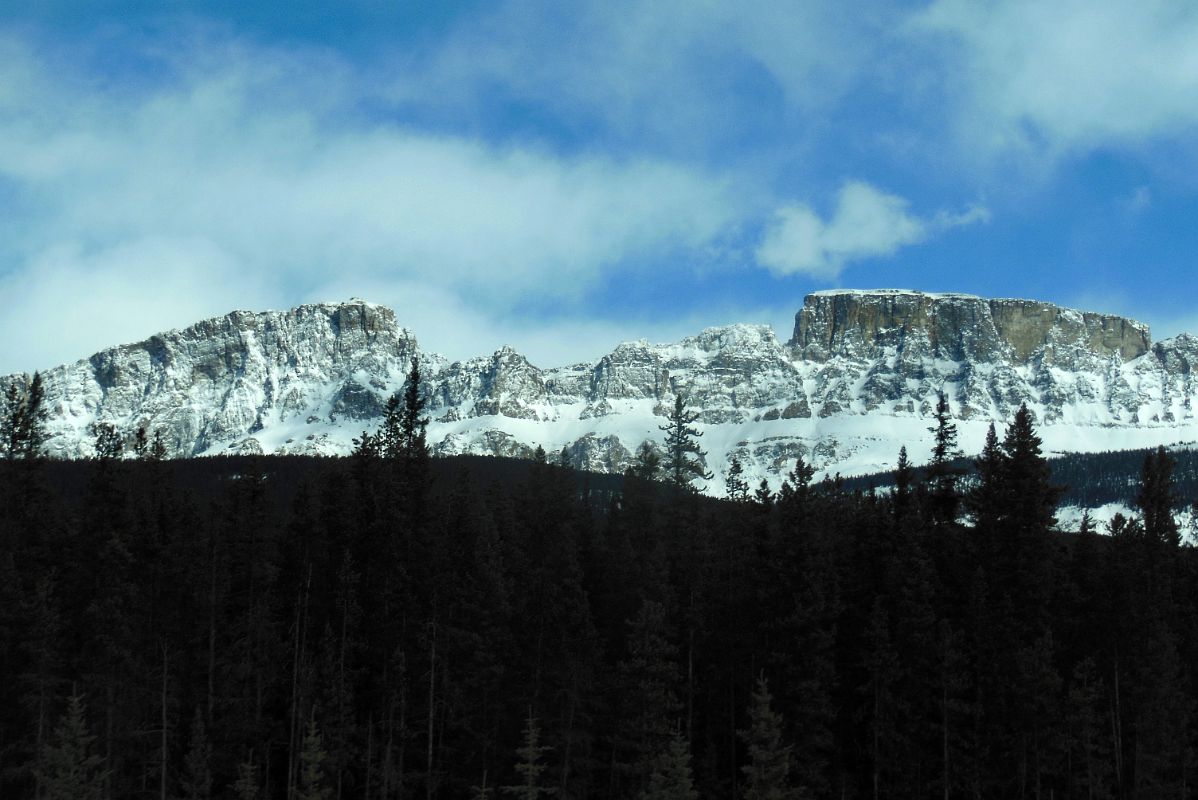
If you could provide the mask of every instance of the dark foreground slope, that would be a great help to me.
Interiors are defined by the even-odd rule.
[[[0,532],[0,797],[35,797],[75,780],[75,797],[217,797],[465,797],[518,784],[529,774],[560,797],[637,797],[689,750],[691,778],[703,797],[735,797],[771,750],[763,711],[750,715],[752,693],[764,677],[790,758],[788,783],[814,797],[1102,797],[1182,797],[1195,783],[1198,560],[1157,512],[1109,537],[1048,533],[1050,491],[1039,461],[1009,465],[974,498],[978,527],[957,527],[951,480],[883,498],[810,483],[800,469],[778,496],[719,502],[642,481],[585,476],[554,466],[487,459],[396,462],[343,459],[247,458],[172,462],[15,463],[2,465]],[[539,735],[541,772],[516,770],[530,715]]]

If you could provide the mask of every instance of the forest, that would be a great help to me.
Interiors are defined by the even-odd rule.
[[[1163,449],[1144,455],[1132,517],[1066,534],[1054,528],[1057,487],[1026,408],[963,471],[951,421],[938,409],[936,447],[916,467],[900,452],[892,492],[817,481],[800,459],[778,491],[746,485],[732,469],[724,501],[689,488],[704,466],[692,416],[679,399],[659,451],[644,448],[625,476],[586,476],[541,453],[535,461],[429,457],[415,394],[392,401],[387,420],[346,458],[249,457],[171,461],[142,434],[129,445],[110,427],[96,426],[97,457],[79,462],[52,462],[39,455],[35,417],[7,417],[0,492],[0,797],[57,798],[624,798],[1187,798],[1198,778],[1198,557],[1176,526],[1173,460]]]

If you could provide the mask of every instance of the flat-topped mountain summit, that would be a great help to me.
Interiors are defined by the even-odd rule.
[[[623,471],[642,442],[660,440],[659,426],[678,393],[700,414],[713,492],[722,486],[722,472],[731,456],[740,458],[750,478],[778,482],[800,454],[822,471],[848,474],[887,468],[905,444],[915,460],[927,448],[929,418],[939,392],[946,393],[966,452],[979,450],[987,423],[1005,424],[1024,401],[1035,413],[1048,449],[1086,452],[1198,439],[1194,411],[1198,339],[1185,335],[1153,344],[1146,325],[1121,317],[1066,309],[1049,303],[896,290],[818,292],[806,297],[790,341],[782,343],[767,325],[713,327],[674,343],[625,342],[595,361],[557,367],[536,366],[510,347],[457,363],[420,349],[415,333],[400,326],[394,310],[362,301],[305,305],[286,311],[236,312],[105,351],[43,373],[49,412],[50,454],[65,458],[91,454],[91,424],[108,421],[131,440],[140,426],[161,436],[177,457],[240,452],[348,453],[354,436],[377,425],[388,396],[402,388],[411,357],[419,357],[430,418],[429,439],[436,452],[528,456],[539,445],[591,470]]]
[[[824,291],[808,296],[802,310],[798,311],[792,344],[806,360],[826,360],[833,355],[877,355],[892,347],[904,350],[919,346],[940,358],[981,361],[1001,359],[1016,365],[1026,365],[1034,361],[1067,362],[1076,356],[1105,358],[1117,356],[1125,362],[1146,353],[1151,344],[1148,326],[1123,317],[1074,310],[1039,301],[1014,299],[989,299],[963,294],[936,294],[897,290],[868,291]]]

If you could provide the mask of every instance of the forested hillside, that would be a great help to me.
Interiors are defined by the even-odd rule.
[[[1144,460],[1155,451],[1151,448],[1093,453],[1075,453],[1048,458],[1053,483],[1061,487],[1060,504],[1082,508],[1095,508],[1112,502],[1131,507],[1135,507]],[[1171,449],[1169,454],[1174,463],[1173,474],[1175,509],[1180,512],[1190,508],[1198,497],[1198,451],[1191,449]],[[844,485],[851,489],[891,489],[895,481],[895,472],[888,472],[845,478]],[[973,463],[962,459],[957,465],[967,473],[966,482],[972,479]]]
[[[811,481],[812,470],[800,461],[778,494],[733,482],[727,502],[689,492],[687,476],[638,463],[643,474],[600,480],[554,463],[428,459],[417,430],[398,427],[360,441],[356,456],[336,459],[254,457],[192,461],[118,458],[115,445],[88,462],[53,463],[12,450],[0,474],[0,796],[19,798],[219,798],[696,797],[1187,797],[1193,794],[1198,693],[1198,559],[1172,523],[1171,459],[1154,452],[1142,464],[1139,519],[1119,521],[1112,535],[1050,533],[1056,494],[1029,415],[1023,412],[978,462],[978,486],[963,494],[947,423],[922,477],[903,467],[896,492],[884,496]]]

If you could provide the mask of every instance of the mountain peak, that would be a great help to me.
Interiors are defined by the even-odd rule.
[[[985,363],[1000,359],[1020,365],[1046,361],[1050,363],[1068,362],[1067,369],[1080,360],[1104,360],[1114,357],[1125,363],[1148,352],[1151,342],[1148,327],[1136,321],[1113,315],[1082,312],[1041,301],[1017,299],[987,299],[967,294],[945,294],[898,290],[839,290],[809,294],[797,316],[791,345],[802,358],[821,362],[836,356],[870,359],[916,346],[932,357]]]
[[[52,455],[72,457],[91,455],[93,422],[109,422],[130,442],[140,427],[162,435],[173,455],[188,456],[234,452],[345,453],[353,437],[377,424],[388,398],[403,387],[412,356],[420,354],[423,388],[432,420],[427,435],[436,452],[528,455],[539,444],[552,453],[566,449],[579,467],[623,472],[642,442],[660,440],[660,425],[678,393],[699,413],[715,488],[726,463],[735,456],[751,481],[778,481],[800,455],[822,472],[850,474],[887,468],[904,445],[916,460],[927,445],[929,421],[938,393],[946,392],[966,451],[979,447],[989,423],[1005,424],[1022,402],[1034,410],[1048,450],[1116,449],[1198,438],[1198,339],[1184,335],[1151,345],[1147,327],[1123,317],[1077,311],[1044,302],[901,290],[836,290],[807,296],[790,343],[781,343],[769,326],[740,324],[712,327],[672,344],[625,342],[595,361],[548,369],[535,366],[511,347],[455,363],[419,350],[414,334],[398,325],[392,309],[362,300],[301,305],[285,311],[236,311],[44,372]]]

